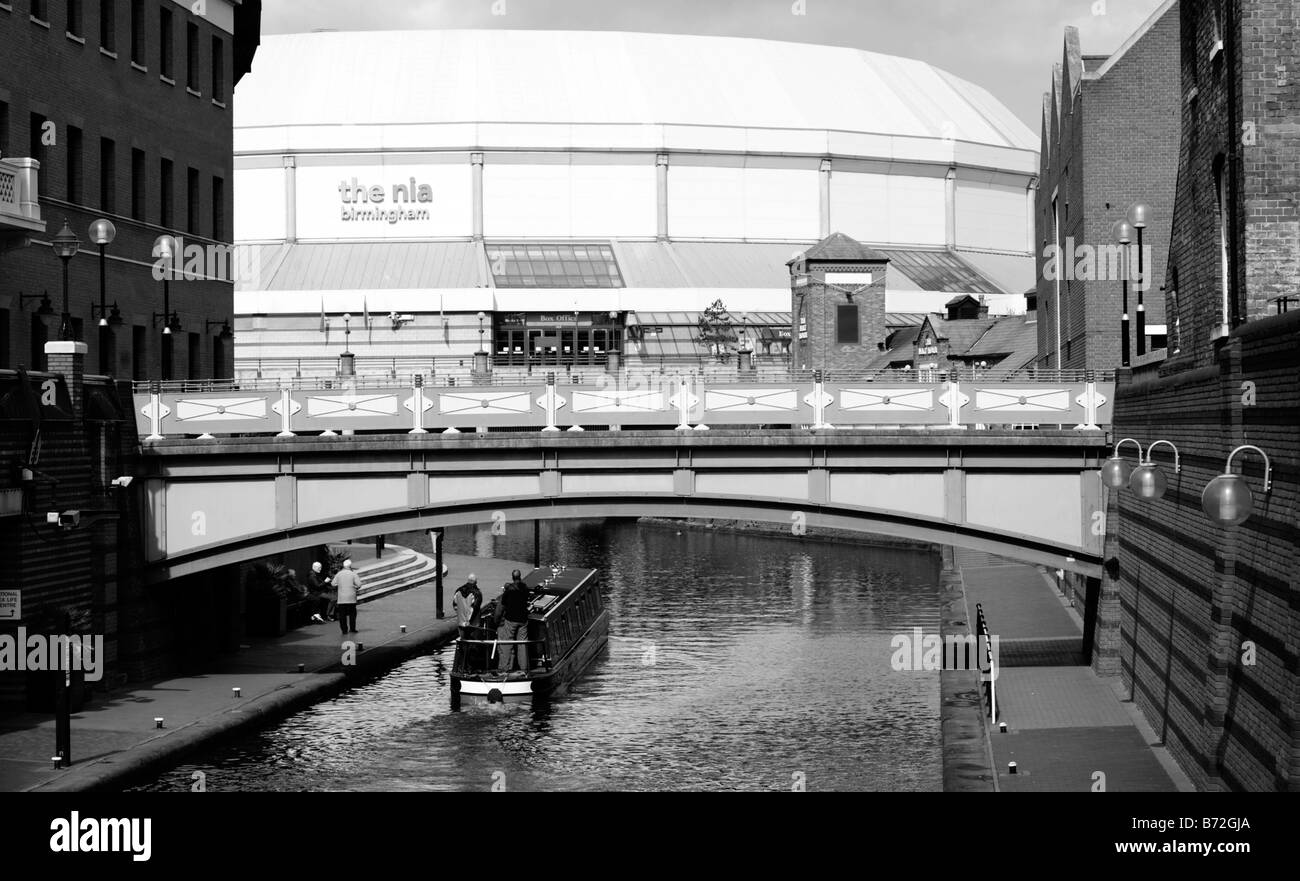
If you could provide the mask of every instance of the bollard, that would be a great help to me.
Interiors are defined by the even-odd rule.
[[[400,625],[400,631],[403,635],[407,632],[407,628],[406,625]]]
[[[50,758],[53,764],[53,769],[56,770],[61,767],[62,759],[61,755],[57,755]]]
[[[358,642],[356,645],[356,649],[358,653],[363,652],[365,648],[363,643]]]
[[[155,717],[154,720],[156,729],[162,729],[164,726],[164,717]]]
[[[999,722],[999,732],[1005,734],[1007,731],[1007,724],[1004,722]]]
[[[305,665],[304,663],[300,663],[299,665],[298,663],[298,672],[300,673],[304,673],[305,671]]]
[[[237,687],[233,687],[232,690],[234,698],[239,698],[241,695],[241,688]]]
[[[1014,761],[1010,761],[1008,764],[1008,773],[1012,775],[1017,774],[1017,763]]]

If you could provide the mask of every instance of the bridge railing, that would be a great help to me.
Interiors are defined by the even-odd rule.
[[[344,431],[428,433],[487,429],[580,430],[584,427],[626,427],[698,430],[719,426],[754,426],[810,428],[949,427],[1064,425],[1093,429],[1110,422],[1114,384],[1068,373],[1039,378],[936,375],[929,378],[890,374],[757,373],[739,377],[633,371],[551,374],[529,377],[501,373],[435,384],[419,373],[402,382],[372,377],[264,382],[228,381],[183,381],[136,384],[134,398],[138,427],[147,440],[194,435],[204,440],[219,434],[329,435]]]

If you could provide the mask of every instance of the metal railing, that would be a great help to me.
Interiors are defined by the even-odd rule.
[[[983,698],[987,703],[990,725],[997,725],[998,709],[995,680],[997,675],[996,662],[992,649],[992,639],[988,623],[981,604],[976,603],[976,627],[977,641],[982,639],[984,646],[984,664],[987,664],[987,671],[981,665],[982,690]]]

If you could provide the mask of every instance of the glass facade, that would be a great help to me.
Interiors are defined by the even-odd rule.
[[[517,244],[488,244],[486,250],[496,288],[622,288],[624,284],[612,247],[606,244],[521,243]]]

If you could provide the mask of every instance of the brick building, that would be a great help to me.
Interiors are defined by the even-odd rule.
[[[88,369],[120,379],[230,377],[233,353],[228,325],[233,316],[233,289],[227,265],[223,281],[217,274],[232,237],[232,89],[250,64],[259,37],[260,1],[215,0],[203,6],[204,16],[177,0],[80,0],[68,3],[18,0],[0,6],[0,155],[12,174],[20,167],[34,187],[38,228],[6,222],[0,207],[0,231],[9,228],[0,255],[0,368],[45,369],[44,343],[61,335],[62,266],[48,244],[66,221],[81,245],[69,264],[69,311],[74,335],[89,345]],[[183,278],[169,282],[173,332],[166,335],[162,283],[154,277],[154,242],[163,234],[182,237],[182,258],[201,248],[206,259]],[[113,222],[117,237],[105,248],[105,315],[100,312],[100,265],[87,228],[99,217]],[[163,355],[170,355],[170,370],[163,370]]]
[[[884,349],[888,335],[885,300],[886,280],[889,258],[841,233],[833,233],[788,262],[792,277],[792,364],[797,370],[859,371],[871,364]]]
[[[1108,542],[1112,576],[1102,585],[1097,669],[1122,676],[1136,703],[1191,778],[1205,790],[1300,790],[1300,719],[1297,715],[1300,595],[1297,579],[1297,499],[1300,494],[1300,311],[1280,312],[1279,297],[1294,296],[1300,277],[1300,188],[1295,163],[1300,151],[1300,80],[1293,71],[1300,10],[1291,0],[1186,0],[1181,4],[1182,132],[1165,305],[1173,321],[1168,352],[1119,375],[1114,433],[1142,443],[1169,439],[1179,450],[1181,470],[1176,476],[1164,447],[1155,454],[1170,482],[1163,499],[1144,502],[1128,489],[1110,492]],[[1264,460],[1254,450],[1241,452],[1232,466],[1254,493],[1253,514],[1238,526],[1220,526],[1202,511],[1202,493],[1236,448],[1254,444],[1270,458],[1272,486],[1266,493]]]
[[[216,249],[231,238],[231,89],[250,64],[259,29],[260,2],[211,0],[200,17],[175,0],[59,3],[18,0],[0,4],[0,246],[0,508],[0,590],[21,592],[21,617],[0,627],[103,635],[109,679],[152,676],[193,665],[237,636],[238,605],[223,572],[182,584],[144,586],[140,579],[142,481],[116,481],[133,475],[138,441],[128,381],[162,376],[163,341],[172,338],[172,374],[175,378],[230,376],[232,349],[221,333],[233,310],[231,281],[203,279],[170,281],[173,334],[165,336],[161,283],[153,278],[154,241],[164,234]],[[39,678],[0,671],[0,706],[43,705]],[[50,245],[66,222],[81,244],[67,264],[70,339],[62,339],[63,266]],[[100,263],[87,228],[100,217],[117,227],[103,263],[107,310],[100,311]]]
[[[1179,2],[1166,0],[1114,55],[1083,55],[1077,28],[1066,28],[1062,62],[1054,67],[1052,88],[1043,98],[1039,179],[1035,210],[1037,260],[1038,367],[1107,370],[1120,365],[1123,256],[1113,241],[1112,226],[1134,202],[1142,201],[1151,207],[1151,218],[1143,233],[1146,328],[1145,349],[1164,348],[1166,331],[1162,295],[1177,168],[1179,128]],[[1138,291],[1130,284],[1129,311],[1132,352],[1138,352],[1137,329]],[[1136,264],[1136,240],[1130,258]]]

